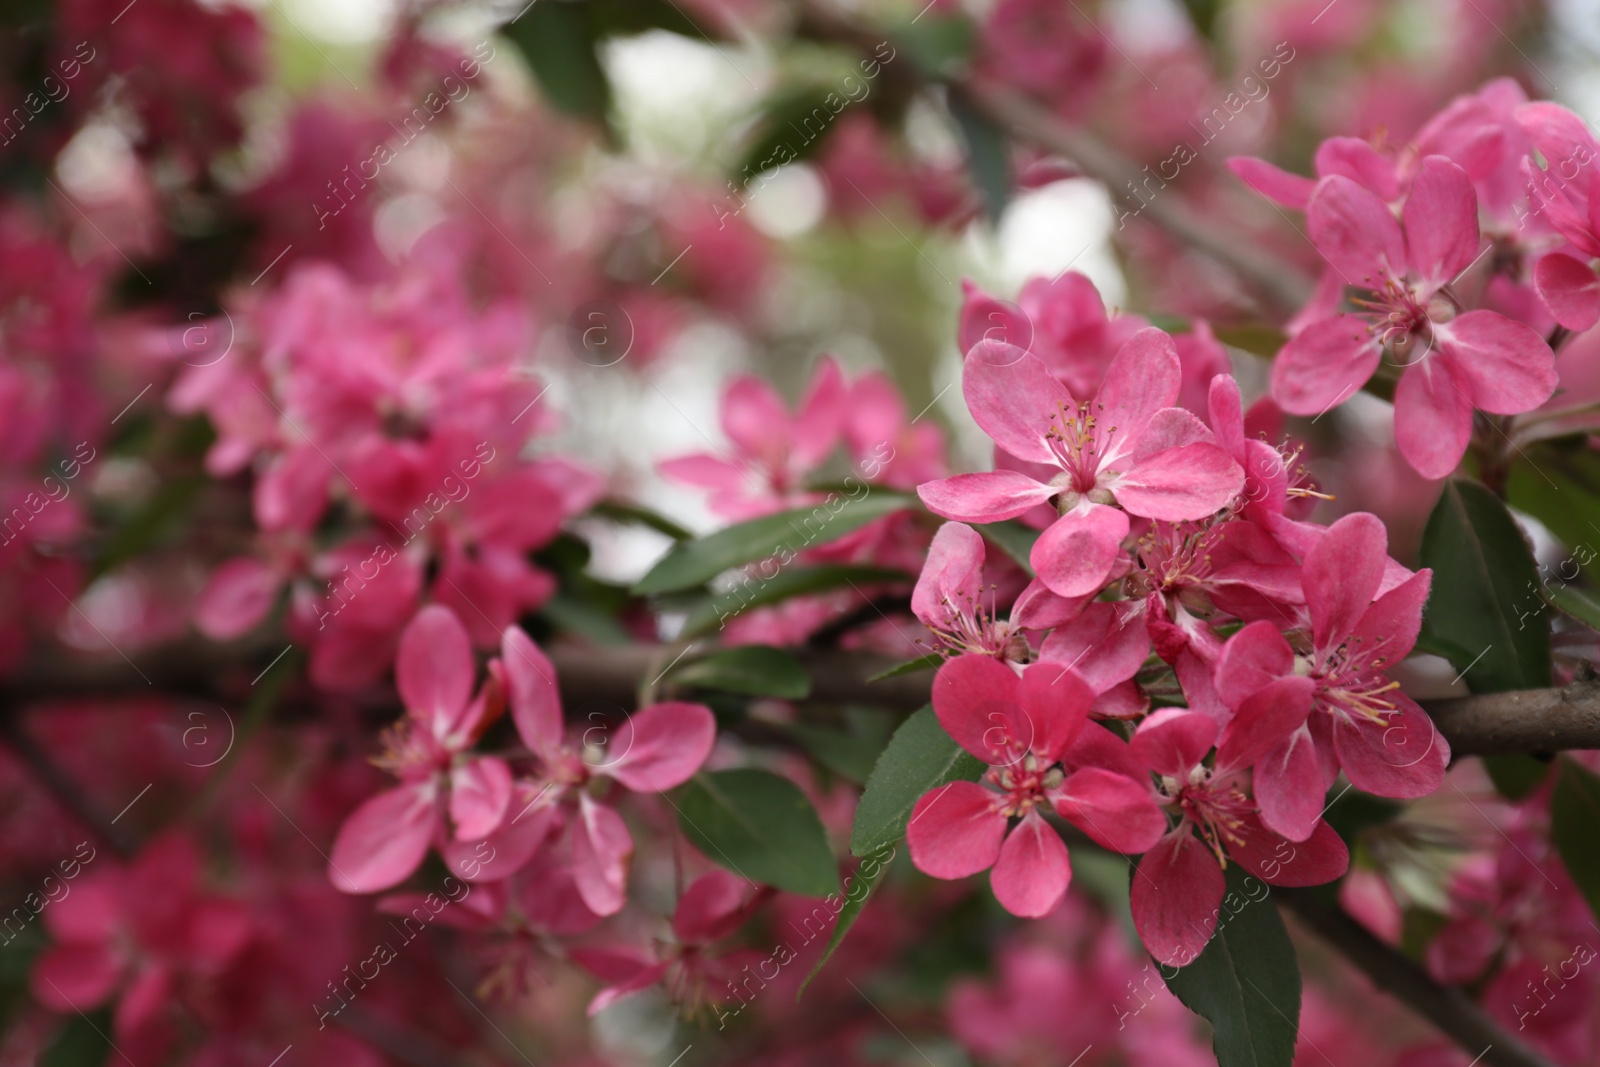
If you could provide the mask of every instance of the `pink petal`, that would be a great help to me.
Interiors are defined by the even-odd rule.
[[[847,408],[848,392],[837,362],[829,355],[819,360],[806,394],[801,403],[792,428],[792,450],[794,465],[803,470],[808,470],[825,460],[837,444]]]
[[[1208,388],[1208,407],[1209,423],[1218,446],[1238,461],[1244,461],[1246,438],[1242,397],[1237,380],[1230,374],[1218,374],[1211,381]]]
[[[108,945],[63,943],[52,946],[34,962],[29,981],[34,997],[47,1008],[63,1014],[77,1010],[91,1011],[108,1000],[121,979],[122,966]]]
[[[1055,454],[1045,437],[1064,412],[1076,412],[1076,402],[1039,358],[1009,344],[984,342],[970,350],[963,364],[963,392],[974,420],[1001,448],[1020,459],[1036,463],[1055,464]]]
[[[1446,477],[1454,471],[1465,453],[1470,436],[1472,421],[1472,402],[1454,379],[1453,370],[1459,361],[1424,357],[1403,372],[1395,394],[1395,436],[1400,452],[1410,465],[1425,478],[1436,479]]]
[[[1535,267],[1534,281],[1539,294],[1552,315],[1559,324],[1576,332],[1586,331],[1600,321],[1600,279],[1587,263],[1565,253],[1552,253],[1541,258]]]
[[[915,867],[930,876],[943,879],[963,878],[992,867],[999,857],[1008,821],[999,811],[1000,797],[974,782],[952,782],[928,792],[917,801],[907,827],[907,842]]]
[[[1130,513],[1155,520],[1173,522],[1202,518],[1222,508],[1243,489],[1245,479],[1244,470],[1228,454],[1214,444],[1198,443],[1166,450],[1139,461],[1115,481],[1114,490],[1117,502]]]
[[[1424,291],[1431,293],[1451,281],[1471,264],[1479,251],[1480,241],[1477,212],[1477,197],[1470,180],[1462,168],[1445,157],[1435,155],[1423,160],[1403,209],[1403,220],[1412,272],[1422,280]]]
[[[1292,673],[1294,666],[1294,653],[1277,625],[1266,621],[1256,621],[1246,625],[1228,640],[1217,663],[1215,683],[1219,697],[1231,708],[1237,708],[1246,699],[1278,677]]]
[[[1054,594],[1039,578],[1033,578],[1013,604],[1010,614],[1009,621],[1014,628],[1028,630],[1045,630],[1065,624],[1075,617],[1087,601],[1088,597],[1065,598]]]
[[[1342,314],[1313,322],[1286,344],[1271,366],[1271,396],[1287,413],[1315,416],[1353,396],[1377,369],[1381,356],[1381,341],[1363,320],[1354,316]]]
[[[1162,964],[1183,967],[1197,959],[1214,933],[1225,891],[1225,878],[1216,859],[1185,825],[1170,833],[1141,858],[1130,886],[1130,904],[1136,928],[1147,950]]]
[[[1097,433],[1102,443],[1101,466],[1111,462],[1109,455],[1129,452],[1129,442],[1136,442],[1151,417],[1161,410],[1175,405],[1181,388],[1182,370],[1176,347],[1171,337],[1157,328],[1147,327],[1133,334],[1119,349],[1109,365],[1094,405]]]
[[[709,944],[732,934],[747,916],[745,909],[750,893],[749,882],[727,871],[716,870],[697,878],[680,896],[673,916],[673,931],[680,944]]]
[[[450,773],[450,814],[455,827],[455,838],[464,841],[476,841],[485,837],[497,828],[505,817],[512,795],[512,774],[505,762],[495,757],[476,757],[468,760],[455,767]]]
[[[529,748],[542,757],[548,758],[560,749],[563,732],[563,715],[554,667],[543,653],[520,628],[510,627],[503,633],[501,665],[506,680],[512,717],[519,734]]]
[[[1291,675],[1273,680],[1242,702],[1226,727],[1218,744],[1217,767],[1221,769],[1240,769],[1256,763],[1302,726],[1311,710],[1315,684],[1311,678]],[[1316,794],[1320,803],[1321,791]]]
[[[693,454],[661,461],[657,465],[657,470],[668,479],[699,487],[723,490],[741,490],[747,486],[745,471],[736,464],[709,454]]]
[[[1085,502],[1056,520],[1036,541],[1030,553],[1030,561],[1039,577],[1053,593],[1066,597],[1093,595],[1103,588],[1121,550],[1121,542],[1128,535],[1129,525],[1128,514],[1119,509]]]
[[[980,602],[985,551],[982,537],[969,526],[954,521],[942,525],[933,537],[912,595],[911,606],[913,614],[931,629],[948,629],[953,616],[971,612]]]
[[[467,881],[478,883],[495,882],[509,877],[524,867],[547,841],[558,824],[560,812],[555,802],[562,792],[543,783],[516,782],[502,822],[483,839],[477,841],[448,839],[439,847],[447,869]]]
[[[341,825],[330,851],[328,875],[335,888],[346,893],[371,893],[391,888],[406,879],[421,863],[440,824],[435,784],[430,780],[381,792],[361,804]]]
[[[925,506],[935,514],[945,518],[964,522],[985,523],[1001,521],[1019,516],[1058,494],[1058,489],[1016,471],[998,470],[991,472],[959,475],[918,485],[918,494]]]
[[[256,626],[272,609],[283,583],[282,575],[262,561],[249,558],[236,558],[223,563],[213,571],[195,609],[195,625],[206,637],[218,641],[228,641],[244,635]]]
[[[136,1033],[158,1020],[173,998],[173,982],[171,972],[164,966],[146,964],[136,975],[124,991],[113,1013],[113,1031],[119,1038]]]
[[[1343,876],[1349,865],[1348,848],[1336,832],[1324,821],[1319,822],[1306,840],[1295,842],[1287,841],[1263,826],[1254,816],[1245,815],[1236,831],[1240,842],[1229,843],[1230,853],[1244,868],[1271,885],[1287,887],[1303,887],[1325,884]]]
[[[1016,697],[1020,715],[1013,715],[1013,722],[1020,728],[1025,722],[1028,734],[1021,747],[1039,757],[1046,764],[1055,762],[1069,747],[1086,722],[1095,693],[1074,671],[1058,664],[1036,663],[1024,669]]]
[[[1316,248],[1348,285],[1369,289],[1382,289],[1386,279],[1401,279],[1406,273],[1407,255],[1400,227],[1384,200],[1346,177],[1336,175],[1320,179],[1308,207],[1307,224],[1309,236]]]
[[[1048,914],[1060,904],[1070,882],[1071,870],[1067,849],[1057,832],[1035,811],[1030,811],[1005,839],[991,875],[991,885],[998,901],[1009,912],[1020,917],[1037,918]]]
[[[1453,984],[1469,984],[1485,973],[1504,944],[1505,936],[1498,926],[1481,917],[1465,916],[1447,924],[1428,945],[1425,956],[1428,969],[1437,981]]]
[[[1361,658],[1378,669],[1397,663],[1411,652],[1420,631],[1423,612],[1431,584],[1431,570],[1423,569],[1384,594],[1363,613],[1352,632]]]
[[[1428,795],[1436,790],[1442,782],[1449,758],[1449,745],[1422,709],[1401,693],[1392,692],[1386,695],[1396,709],[1384,724],[1363,722],[1358,725],[1340,717],[1334,721],[1333,740],[1340,764],[1355,787],[1378,796],[1406,799]]]
[[[396,681],[400,696],[409,713],[422,721],[436,737],[444,737],[454,730],[470,699],[474,677],[474,663],[470,641],[465,629],[452,611],[439,605],[428,605],[421,610],[402,633],[396,660]]]
[[[1034,332],[1032,320],[1015,304],[995,298],[980,291],[963,279],[964,300],[959,319],[957,341],[960,352],[964,355],[981,342],[1008,344],[1022,351],[1030,350]]]
[[[1086,767],[1070,775],[1051,798],[1056,812],[1080,828],[1095,842],[1106,848],[1127,854],[1137,854],[1154,847],[1167,830],[1167,820],[1154,798],[1146,777],[1138,781],[1101,767]]]
[[[591,1018],[622,1000],[654,985],[667,975],[669,968],[668,963],[657,963],[641,969],[623,981],[604,988],[591,999],[585,1013]]]
[[[1315,183],[1312,179],[1289,173],[1264,160],[1252,157],[1234,157],[1227,160],[1227,165],[1233,173],[1261,195],[1285,207],[1303,211],[1308,205]]]
[[[1264,754],[1256,764],[1253,779],[1253,789],[1262,820],[1267,827],[1291,841],[1303,841],[1313,832],[1324,810],[1326,787],[1332,783],[1325,780],[1315,742],[1309,730],[1301,725],[1271,751]]]
[[[1150,652],[1150,642],[1147,631],[1130,605],[1096,602],[1085,605],[1077,618],[1057,627],[1044,642],[1040,652],[1041,661],[1059,664],[1072,670],[1084,679],[1096,694],[1103,693],[1135,676]]]
[[[937,717],[943,729],[965,750],[992,766],[1005,764],[1023,752],[1032,738],[1033,726],[1020,706],[1019,693],[1021,681],[1015,671],[991,656],[968,652],[953,658],[939,667],[932,686],[931,699]]]
[[[1387,532],[1381,520],[1369,513],[1359,512],[1341,517],[1306,556],[1303,573],[1303,586],[1313,625],[1314,647],[1321,652],[1330,652],[1348,637],[1377,594],[1387,559]]]
[[[559,936],[569,936],[586,932],[596,926],[602,918],[585,907],[569,868],[558,865],[546,877],[524,880],[518,898],[523,912],[531,926],[540,931]]]
[[[721,402],[720,420],[724,432],[744,455],[778,463],[787,456],[790,445],[790,415],[782,400],[770,384],[755,376],[741,375],[727,387]]]
[[[1138,458],[1145,458],[1166,450],[1198,443],[1218,444],[1214,435],[1202,420],[1189,411],[1176,407],[1161,409],[1147,422],[1132,454]]]
[[[1314,168],[1319,177],[1338,175],[1348,178],[1385,201],[1393,201],[1399,194],[1399,184],[1394,165],[1367,141],[1352,137],[1332,137],[1323,141],[1314,157]]]
[[[1130,743],[1135,754],[1149,768],[1159,774],[1186,779],[1191,770],[1200,764],[1215,742],[1220,731],[1218,723],[1207,714],[1180,708],[1166,708],[1153,713],[1140,724]]]
[[[578,890],[586,906],[595,913],[604,916],[619,912],[625,901],[626,878],[633,851],[633,842],[625,824],[617,812],[582,793],[579,798],[579,816],[570,825],[573,849],[573,873]]]
[[[715,740],[716,727],[714,714],[703,705],[679,702],[667,702],[640,709],[619,726],[615,738],[606,740],[605,755],[595,770],[610,776],[635,792],[659,793],[682,784],[697,772],[709,755]]]
[[[1455,375],[1476,408],[1495,414],[1517,414],[1537,408],[1552,396],[1558,381],[1554,354],[1542,337],[1530,327],[1492,311],[1476,309],[1434,329],[1440,353],[1448,356]]]
[[[1556,103],[1542,101],[1522,105],[1516,109],[1516,119],[1533,141],[1540,154],[1555,167],[1563,161],[1593,159],[1600,155],[1600,147],[1584,121],[1570,110]]]

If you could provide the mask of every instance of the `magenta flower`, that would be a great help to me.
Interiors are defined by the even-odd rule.
[[[1264,823],[1286,837],[1301,841],[1316,827],[1324,796],[1342,768],[1355,787],[1380,796],[1411,798],[1429,794],[1440,785],[1449,757],[1449,745],[1424,712],[1389,680],[1384,668],[1405,658],[1415,644],[1432,574],[1424,569],[1378,597],[1388,563],[1385,528],[1376,516],[1357,512],[1336,522],[1304,559],[1303,581],[1311,638],[1296,650],[1273,622],[1257,621],[1246,626],[1229,640],[1217,665],[1216,687],[1221,698],[1241,716],[1264,701],[1279,706],[1295,725],[1256,762],[1254,786]]]
[[[1288,343],[1272,366],[1272,394],[1290,414],[1315,415],[1351,396],[1377,369],[1385,347],[1406,366],[1395,393],[1395,434],[1401,453],[1424,477],[1441,478],[1453,471],[1466,451],[1474,408],[1497,414],[1525,413],[1548,400],[1557,384],[1553,352],[1533,328],[1489,310],[1464,311],[1450,284],[1475,261],[1480,249],[1476,196],[1465,170],[1441,156],[1427,158],[1416,175],[1402,212],[1403,230],[1382,198],[1338,174],[1319,181],[1308,210],[1308,229],[1317,249],[1351,286],[1364,292],[1354,302],[1358,310],[1314,321]]]
[[[1337,834],[1319,819],[1305,841],[1290,843],[1261,824],[1253,803],[1240,788],[1240,773],[1283,733],[1293,714],[1265,700],[1240,713],[1224,732],[1214,718],[1202,712],[1173,708],[1157,711],[1141,723],[1131,742],[1132,753],[1156,775],[1161,794],[1178,823],[1141,857],[1130,889],[1134,923],[1146,948],[1162,963],[1184,967],[1198,957],[1216,930],[1225,891],[1223,868],[1231,857],[1268,884],[1284,886],[1318,885],[1340,877],[1348,866],[1348,850]],[[1222,737],[1213,766],[1203,762],[1221,733]]]
[[[994,587],[983,584],[983,569],[986,553],[982,536],[965,523],[944,523],[933,538],[911,600],[912,613],[933,633],[942,650],[954,653],[977,653],[1020,663],[1028,662],[1032,651],[1023,630],[1059,626],[1078,614],[1082,603],[1056,596],[1035,579],[1018,597],[1006,622],[996,618]],[[990,602],[984,603],[986,592]]]
[[[338,889],[350,893],[368,893],[396,886],[418,868],[431,845],[450,838],[479,842],[500,826],[513,796],[513,776],[504,759],[468,753],[482,731],[504,708],[497,688],[487,685],[473,698],[474,661],[468,633],[450,609],[432,604],[420,611],[402,634],[396,661],[396,683],[407,713],[387,734],[388,750],[378,763],[398,776],[402,784],[368,799],[344,820],[330,854],[329,878]]]
[[[669,702],[641,709],[601,738],[592,726],[575,745],[567,741],[554,667],[522,630],[513,627],[503,634],[501,663],[516,729],[539,762],[539,789],[516,814],[541,824],[565,816],[564,862],[569,863],[584,905],[597,914],[611,915],[622,909],[633,842],[623,819],[598,796],[592,783],[606,777],[635,793],[659,793],[678,786],[697,772],[709,755],[715,739],[715,718],[703,705]],[[481,875],[486,880],[504,876],[497,870]]]
[[[1094,765],[1068,772],[1062,761],[1087,721],[1094,693],[1077,675],[1056,664],[1033,664],[1020,674],[994,658],[969,653],[946,662],[933,681],[933,707],[942,726],[964,749],[990,766],[981,783],[956,781],[931,790],[916,803],[906,831],[914,865],[935,878],[958,879],[992,868],[991,884],[1000,903],[1016,916],[1039,917],[1053,911],[1065,894],[1071,876],[1067,848],[1056,831],[1043,819],[1042,809],[1052,809],[1108,849],[1136,853],[1155,843],[1165,824],[1147,787],[1123,775]]]
[[[1543,172],[1529,158],[1523,165],[1532,207],[1579,255],[1560,250],[1542,257],[1534,268],[1534,284],[1556,322],[1570,330],[1585,331],[1600,321],[1600,282],[1590,262],[1600,254],[1600,194],[1595,185],[1594,161],[1600,158],[1600,148],[1585,122],[1571,111],[1554,103],[1538,102],[1519,107],[1516,118],[1548,165]]]
[[[1045,501],[1054,500],[1060,517],[1036,541],[1029,558],[1043,583],[1062,597],[1092,596],[1105,584],[1115,565],[1133,516],[1170,521],[1201,518],[1223,507],[1244,485],[1244,475],[1195,416],[1174,407],[1181,385],[1181,368],[1171,337],[1154,328],[1138,331],[1118,352],[1095,399],[1080,404],[1037,358],[1012,345],[986,341],[974,346],[965,359],[963,386],[970,411],[997,446],[1032,471],[1004,470],[957,476],[919,486],[920,499],[936,514],[959,521],[985,523],[1017,517]]]

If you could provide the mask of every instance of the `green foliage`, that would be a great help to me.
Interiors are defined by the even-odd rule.
[[[829,961],[859,917],[873,890],[889,868],[896,855],[896,850],[891,846],[865,857],[855,872],[847,878],[837,920],[827,947],[797,991],[796,1000],[800,999],[807,987]]]
[[[1169,976],[1170,967],[1161,971],[1170,989],[1187,1006],[1210,1022],[1213,1032],[1213,1049],[1220,1067],[1289,1067],[1293,1063],[1301,998],[1301,980],[1293,945],[1276,907],[1265,895],[1255,896],[1257,887],[1265,894],[1267,886],[1232,863],[1227,869],[1227,893],[1224,897],[1217,931],[1198,959]]]
[[[968,169],[974,184],[982,195],[986,213],[992,223],[998,220],[1009,202],[1013,186],[1009,144],[1006,134],[988,115],[979,109],[962,93],[952,90],[949,99],[950,110],[957,123],[966,149]]]
[[[912,808],[918,799],[929,790],[956,780],[977,781],[985,771],[985,764],[958,746],[943,729],[930,705],[911,715],[896,731],[874,767],[857,808],[851,835],[851,850],[857,857],[872,854],[903,839]]]
[[[673,592],[699,586],[724,572],[747,563],[776,557],[777,566],[788,566],[800,551],[836,540],[891,513],[911,507],[915,501],[904,495],[882,490],[868,490],[858,500],[839,495],[812,508],[800,508],[761,517],[728,527],[704,538],[675,545],[634,587],[634,592],[643,595]]]
[[[1600,779],[1568,756],[1559,760],[1559,774],[1551,803],[1551,829],[1552,839],[1567,869],[1596,916],[1600,918],[1600,852],[1594,845],[1600,834]]]
[[[860,707],[846,707],[843,728],[832,728],[803,723],[792,724],[786,728],[816,761],[830,771],[858,785],[864,785],[869,779],[877,759],[890,737],[889,719],[879,710]]]
[[[749,880],[805,896],[820,897],[839,890],[837,865],[818,815],[799,788],[787,779],[761,769],[735,769],[698,774],[677,791],[678,820],[683,833],[708,859]]]
[[[916,578],[901,571],[879,567],[841,564],[810,567],[795,566],[782,570],[766,581],[747,580],[731,591],[707,598],[692,609],[679,635],[686,640],[717,630],[728,620],[750,609],[772,605],[797,596],[813,594],[851,586],[861,586],[885,582],[913,583]]]
[[[802,700],[810,693],[810,677],[791,653],[771,646],[746,645],[717,651],[674,672],[671,679],[678,685],[752,696]]]

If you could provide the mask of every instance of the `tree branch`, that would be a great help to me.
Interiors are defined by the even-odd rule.
[[[1383,989],[1429,1020],[1470,1055],[1493,1067],[1554,1067],[1553,1063],[1488,1017],[1478,1005],[1459,989],[1438,984],[1418,963],[1377,938],[1336,904],[1330,904],[1317,894],[1307,890],[1277,889],[1273,894],[1306,925]]]

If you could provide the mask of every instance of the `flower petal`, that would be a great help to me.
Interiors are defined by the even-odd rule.
[[[1062,412],[1076,412],[1076,401],[1039,358],[1010,344],[985,341],[973,347],[965,358],[963,369],[963,392],[973,419],[1001,448],[1020,459],[1038,463],[1055,464],[1055,454],[1045,436],[1062,417]]]
[[[1059,905],[1070,883],[1071,869],[1067,850],[1058,833],[1035,811],[1030,811],[1005,839],[991,875],[991,885],[998,901],[1009,913],[1026,918],[1037,918],[1048,914]]]
[[[1243,701],[1226,727],[1218,744],[1217,769],[1240,769],[1256,763],[1302,727],[1311,710],[1316,683],[1308,677],[1292,675],[1275,679]],[[1316,794],[1320,804],[1321,791]]]
[[[1309,729],[1302,724],[1256,762],[1253,778],[1253,789],[1263,823],[1274,832],[1292,841],[1303,841],[1313,832],[1325,808],[1324,800],[1326,787],[1332,783],[1325,780],[1316,744]]]
[[[715,740],[716,727],[714,714],[703,705],[680,702],[667,702],[640,709],[619,726],[614,739],[606,739],[604,746],[606,754],[594,770],[612,777],[634,792],[659,793],[682,784],[695,774],[708,758]]]
[[[1112,507],[1085,503],[1057,519],[1036,541],[1030,552],[1030,561],[1039,577],[1053,593],[1066,597],[1093,595],[1103,588],[1121,550],[1121,542],[1128,535],[1129,521],[1127,513]]]
[[[633,852],[633,841],[621,817],[609,807],[594,801],[585,793],[580,793],[578,817],[569,824],[572,840],[573,873],[578,891],[587,907],[596,914],[605,916],[617,913],[624,905],[627,874]]]
[[[505,817],[512,794],[512,776],[508,766],[497,757],[477,757],[463,762],[450,772],[450,811],[457,839],[464,841],[479,841],[496,829]]]
[[[501,668],[504,673],[513,721],[521,738],[538,756],[547,757],[560,749],[563,732],[563,715],[554,666],[521,628],[509,627],[502,636]]]
[[[1457,378],[1475,407],[1496,414],[1519,414],[1536,408],[1550,399],[1558,383],[1554,354],[1543,338],[1529,326],[1492,311],[1478,310],[1466,313],[1434,330],[1440,354],[1447,355]]]
[[[1129,453],[1149,421],[1158,411],[1176,405],[1181,387],[1182,370],[1176,347],[1171,337],[1159,328],[1147,327],[1133,334],[1118,350],[1107,369],[1103,383],[1096,398],[1093,412],[1101,445],[1102,467],[1118,455]]]
[[[1442,782],[1450,751],[1448,743],[1425,712],[1408,698],[1396,691],[1387,695],[1396,710],[1385,723],[1354,723],[1342,717],[1334,721],[1333,738],[1340,765],[1356,788],[1380,796],[1407,799],[1426,795],[1436,790]]]
[[[1588,264],[1566,253],[1552,253],[1541,258],[1535,267],[1534,280],[1538,292],[1557,323],[1576,332],[1586,331],[1600,321],[1600,278]]]
[[[435,737],[442,738],[454,730],[471,696],[474,674],[474,660],[468,634],[453,611],[440,605],[428,605],[421,610],[402,632],[396,659],[396,684],[403,702],[409,713],[425,724]]]
[[[934,535],[911,599],[912,612],[925,625],[934,630],[950,630],[953,617],[972,612],[978,604],[982,589],[982,572],[985,555],[983,539],[972,527],[958,522],[946,522]]]
[[[421,863],[440,824],[436,787],[431,780],[381,792],[361,804],[341,825],[330,851],[328,875],[335,887],[345,893],[370,893],[391,888],[406,879]]]
[[[1130,903],[1135,926],[1145,947],[1159,963],[1183,967],[1197,959],[1214,933],[1225,890],[1225,878],[1214,856],[1185,826],[1167,835],[1139,861],[1130,889]]]
[[[1218,446],[1206,442],[1166,450],[1140,460],[1114,482],[1116,502],[1132,514],[1156,520],[1174,522],[1202,518],[1222,508],[1243,489],[1245,478],[1243,468]]]
[[[999,857],[1008,822],[999,810],[999,796],[972,782],[952,782],[925,793],[914,806],[907,828],[907,842],[915,867],[930,876],[943,879],[963,878],[991,867]]]
[[[1369,513],[1357,512],[1343,517],[1330,526],[1321,540],[1306,554],[1303,571],[1303,586],[1313,626],[1313,643],[1318,652],[1329,653],[1348,637],[1377,594],[1387,561],[1387,532],[1381,520]]]
[[[918,486],[918,495],[928,509],[941,517],[964,522],[985,523],[1001,521],[1019,516],[1056,495],[1060,490],[1021,473],[1009,470],[997,470],[990,472],[966,474],[924,483]]]
[[[1077,826],[1102,847],[1127,854],[1137,854],[1154,847],[1167,830],[1167,819],[1157,804],[1148,784],[1100,767],[1086,767],[1070,775],[1051,798],[1056,812]]]
[[[1246,815],[1236,829],[1241,842],[1230,844],[1230,855],[1254,875],[1274,886],[1301,887],[1325,884],[1343,876],[1349,865],[1348,848],[1336,832],[1324,821],[1318,821],[1315,828],[1305,840],[1296,842],[1287,841],[1263,826],[1254,816]]]
[[[1342,175],[1334,175],[1319,180],[1307,209],[1307,226],[1309,237],[1317,249],[1349,286],[1382,290],[1387,279],[1401,279],[1406,273],[1407,255],[1400,227],[1385,201],[1371,191]]]
[[[1465,453],[1472,426],[1472,402],[1454,379],[1453,368],[1459,361],[1423,357],[1419,362],[1406,368],[1397,387],[1394,401],[1395,437],[1400,451],[1409,464],[1426,478],[1435,479],[1446,477],[1453,472]]]
[[[1289,414],[1316,416],[1354,395],[1377,369],[1381,354],[1381,341],[1363,320],[1355,316],[1342,314],[1311,323],[1283,347],[1271,367],[1271,396]]]
[[[1228,707],[1237,708],[1247,698],[1278,677],[1292,673],[1294,666],[1294,653],[1278,626],[1266,621],[1256,621],[1246,625],[1227,641],[1217,662],[1215,684],[1219,696]]]
[[[1152,714],[1139,725],[1130,743],[1134,752],[1148,768],[1162,775],[1186,779],[1193,768],[1199,765],[1216,741],[1220,728],[1215,719],[1201,712],[1180,708],[1165,708]]]
[[[1024,746],[1047,765],[1056,761],[1069,747],[1087,721],[1096,694],[1077,673],[1061,664],[1035,663],[1024,669],[1017,691],[1018,718],[1029,724]]]
[[[1402,212],[1411,269],[1422,281],[1424,291],[1430,294],[1451,281],[1471,264],[1478,253],[1480,244],[1476,193],[1465,171],[1446,157],[1436,155],[1425,158],[1415,176]]]
[[[271,611],[283,582],[282,577],[264,562],[249,558],[236,558],[223,563],[213,571],[196,604],[195,623],[200,632],[215,641],[230,641],[247,633]]]
[[[1227,160],[1227,166],[1233,173],[1261,195],[1285,207],[1303,211],[1307,207],[1315,184],[1314,180],[1285,171],[1264,160],[1252,157],[1234,157]]]
[[[936,716],[945,732],[968,752],[990,765],[1004,765],[1025,752],[1033,737],[1033,726],[1021,708],[1018,693],[1022,682],[1014,670],[989,655],[967,653],[953,658],[939,667],[932,686],[931,697]]]

